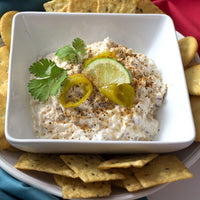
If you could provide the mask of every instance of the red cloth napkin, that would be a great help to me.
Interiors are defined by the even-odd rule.
[[[176,30],[185,36],[191,36],[195,37],[198,41],[199,47],[198,52],[200,55],[200,0],[152,0],[153,3],[159,7],[162,11],[168,15],[173,19]]]

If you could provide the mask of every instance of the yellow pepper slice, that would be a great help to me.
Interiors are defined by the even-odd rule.
[[[111,84],[107,86],[104,86],[100,88],[100,92],[110,100],[115,103],[119,105],[122,105],[126,107],[132,107],[134,102],[135,93],[134,88],[129,84],[125,83],[123,84],[119,84],[121,85],[115,84]]]
[[[66,80],[62,88],[62,91],[60,95],[59,99],[63,107],[67,108],[71,108],[76,107],[83,103],[89,96],[91,93],[93,89],[93,87],[90,81],[82,74],[75,74],[66,79]],[[71,91],[77,87],[81,87],[81,91],[80,89],[78,89],[79,91],[74,95],[69,93],[74,91]],[[74,99],[72,101],[70,97],[72,95]],[[74,100],[75,99],[75,102]]]
[[[105,51],[107,52],[104,52],[96,56],[86,60],[84,63],[84,66],[86,66],[93,61],[100,58],[111,58],[116,59],[116,55],[115,52]]]

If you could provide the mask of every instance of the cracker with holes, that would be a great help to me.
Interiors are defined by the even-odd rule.
[[[101,169],[119,168],[126,168],[131,167],[131,166],[140,168],[142,167],[149,162],[158,156],[158,154],[135,154],[133,155],[121,156],[116,158],[110,159],[103,162],[98,166],[100,170]]]
[[[121,169],[119,170],[121,174],[122,173],[125,177],[125,179],[121,180],[116,180],[112,181],[113,184],[120,187],[125,188],[127,191],[132,192],[133,192],[143,189],[143,187],[137,179],[134,174],[132,170],[130,168],[128,169]]]
[[[136,8],[138,0],[98,0],[98,4],[97,11],[99,13],[134,13],[136,12]]]
[[[43,6],[46,12],[60,12],[60,11],[63,7],[68,5],[69,1],[70,0],[52,0],[50,1],[49,1],[43,4]]]
[[[164,14],[164,12],[158,7],[153,3],[152,4],[151,0],[140,0],[137,2],[136,13],[153,14]]]
[[[97,0],[86,0],[82,1],[78,0],[69,0],[68,10],[66,11],[71,12],[97,12]]]
[[[44,172],[49,173],[61,175],[69,177],[76,178],[77,177],[76,173],[72,170],[60,159],[58,155],[50,154],[41,154],[31,153],[23,152],[15,166],[18,169],[28,170],[32,170]]]
[[[62,187],[63,198],[71,199],[72,198],[83,198],[102,197],[109,196],[111,193],[111,185],[109,181],[104,182],[100,182],[84,183],[81,179],[77,178],[75,178],[75,179],[57,175],[54,175],[55,182],[61,187]]]
[[[193,176],[192,174],[184,165],[175,155],[160,155],[147,165],[142,168],[133,168],[133,171],[137,179],[144,188],[147,188],[162,184],[180,180],[185,179],[192,178]]]
[[[87,182],[91,182],[106,181],[120,179],[126,178],[122,174],[113,170],[106,171],[98,169],[99,164],[103,161],[102,157],[98,155],[60,155],[61,159],[77,174],[82,181]]]

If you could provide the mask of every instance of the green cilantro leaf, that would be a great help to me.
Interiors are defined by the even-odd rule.
[[[78,59],[78,56],[75,50],[69,45],[65,46],[61,48],[57,51],[55,55],[58,56],[59,59],[68,61],[72,63],[73,62],[75,62],[76,63]]]
[[[78,52],[82,55],[84,56],[86,52],[86,48],[85,50],[86,46],[83,40],[79,38],[75,38],[73,42],[72,41],[72,45],[75,49],[77,53]]]
[[[35,75],[35,76],[39,78],[43,78],[51,76],[52,74],[56,75],[63,71],[64,70],[56,66],[55,62],[52,61],[47,59],[42,59],[38,62],[33,63],[33,65],[31,65],[29,69],[30,73]]]
[[[68,61],[70,63],[78,63],[83,60],[84,55],[86,54],[86,50],[85,48],[86,46],[83,40],[79,38],[75,38],[72,43],[72,46],[68,45],[65,46],[61,48],[57,51],[55,55],[58,56],[59,59],[62,60]]]
[[[34,74],[36,78],[33,79],[29,81],[28,85],[29,89],[29,91],[34,98],[34,99],[38,99],[39,101],[43,101],[47,100],[50,96],[55,96],[58,90],[62,83],[66,78],[67,76],[67,72],[63,69],[58,67],[53,61],[46,59],[41,59],[43,60],[34,63],[29,69],[30,73]]]

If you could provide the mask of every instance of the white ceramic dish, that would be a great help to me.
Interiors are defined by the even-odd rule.
[[[183,69],[174,26],[172,21],[168,16],[155,14],[153,15],[105,14],[57,13],[23,12],[18,14],[14,17],[13,30],[10,59],[9,83],[6,122],[6,138],[12,145],[24,151],[39,152],[80,152],[95,153],[156,152],[169,152],[182,149],[190,145],[194,141],[195,131]],[[84,39],[87,44],[93,42],[102,40],[108,36],[118,43],[133,49],[137,52],[141,52],[153,59],[161,72],[163,77],[163,81],[168,84],[168,90],[165,102],[159,113],[158,117],[160,121],[160,131],[153,141],[127,142],[118,141],[94,142],[69,141],[64,140],[36,139],[32,124],[31,114],[27,84],[29,80],[29,74],[28,69],[31,64],[36,61],[38,56],[44,56],[49,53],[54,51],[66,44],[69,44],[76,36]]]
[[[56,185],[51,175],[46,174],[37,172],[29,171],[28,172],[17,170],[14,166],[18,159],[21,153],[17,152],[11,152],[4,150],[5,151],[0,151],[0,167],[3,169],[8,173],[14,177],[32,186],[40,189],[57,196],[62,197],[62,193],[61,188]],[[147,190],[131,193],[129,193],[122,189],[116,190],[114,191],[110,197],[105,198],[101,198],[101,200],[132,200],[155,193],[157,191],[168,185],[169,184],[164,184],[164,185],[151,188]],[[194,143],[185,149],[180,151],[174,152],[179,158],[188,168],[192,166],[200,157],[200,143]],[[195,62],[200,62],[199,56],[197,54],[194,61]],[[183,36],[178,33],[177,32],[179,40],[181,38]],[[98,198],[95,198],[95,200],[98,200]]]

